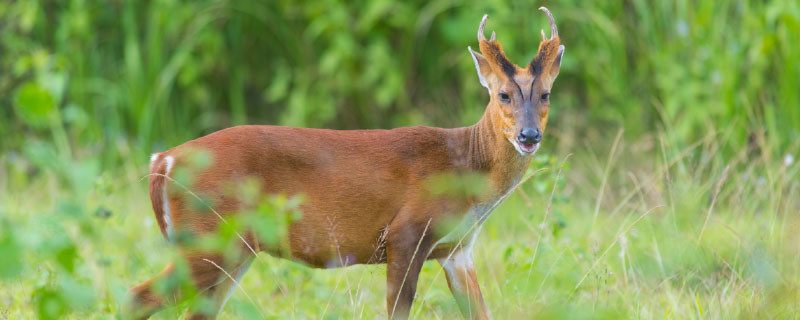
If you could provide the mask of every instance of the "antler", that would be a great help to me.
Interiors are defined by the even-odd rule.
[[[544,12],[545,12],[548,18],[551,30],[551,35],[550,39],[557,38],[558,36],[558,32],[555,21],[550,11],[545,7],[541,7],[538,9]],[[542,29],[541,31],[543,39],[544,40],[546,40],[544,31]],[[485,16],[484,19],[485,21]]]
[[[486,40],[484,31],[486,22],[488,18],[488,14],[485,14],[483,17],[478,30],[478,38],[479,42],[482,41]],[[489,41],[495,41],[496,35],[494,31],[492,33]]]
[[[560,52],[563,52],[560,45],[560,40],[554,17],[546,7],[540,7],[539,10],[544,12],[547,16],[549,21],[551,32],[550,38],[547,38],[545,31],[541,30],[542,41],[539,45],[539,49],[537,55],[530,63],[528,68],[534,76],[538,76],[544,73],[550,72],[551,68],[558,68],[558,66],[554,67],[555,59],[560,59]]]
[[[488,18],[488,14],[485,14],[482,19],[478,29],[478,38],[481,52],[492,66],[492,69],[497,72],[507,75],[509,78],[513,78],[517,68],[514,64],[509,61],[505,55],[499,42],[495,40],[497,35],[493,31],[489,40],[487,40],[485,36],[485,26]]]

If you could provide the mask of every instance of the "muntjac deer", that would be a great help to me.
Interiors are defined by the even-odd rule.
[[[488,89],[490,99],[482,118],[473,126],[460,128],[408,127],[389,130],[364,130],[342,131],[274,126],[238,126],[216,132],[152,156],[149,183],[152,206],[162,234],[176,245],[190,271],[191,278],[200,295],[212,304],[206,313],[190,311],[186,318],[215,318],[259,250],[320,268],[354,264],[387,263],[387,309],[389,318],[407,318],[415,295],[418,276],[425,260],[436,259],[444,269],[448,284],[463,314],[468,318],[486,319],[490,316],[482,297],[473,265],[472,247],[483,223],[489,215],[518,185],[540,144],[547,123],[552,85],[558,74],[563,53],[554,19],[548,9],[541,7],[549,19],[551,37],[547,38],[543,30],[537,56],[523,69],[507,59],[494,33],[486,40],[484,32],[487,16],[483,17],[478,30],[480,54],[469,48],[481,84]],[[231,260],[231,255],[182,247],[181,242],[174,239],[180,233],[196,236],[213,233],[226,217],[233,217],[246,210],[243,199],[230,193],[230,187],[247,179],[258,181],[258,194],[302,195],[305,200],[299,208],[303,216],[289,224],[284,242],[289,249],[282,251],[249,232],[243,232],[239,249],[244,253]],[[167,293],[159,292],[154,283],[177,275],[171,264],[160,275],[131,289],[132,301],[125,317],[146,318],[181,294],[179,289]],[[210,202],[214,213],[194,206],[172,177],[179,168],[189,165],[189,150],[206,150],[212,161],[207,167],[195,173],[191,185],[185,187]],[[429,180],[440,175],[478,175],[485,178],[484,191],[477,194],[456,195],[434,192]]]

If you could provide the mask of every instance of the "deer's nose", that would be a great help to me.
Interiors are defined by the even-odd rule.
[[[520,132],[518,138],[519,142],[523,144],[527,144],[528,145],[538,143],[541,141],[542,137],[540,130],[533,128],[523,128]]]

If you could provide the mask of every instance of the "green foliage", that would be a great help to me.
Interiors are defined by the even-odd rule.
[[[475,78],[474,67],[464,47],[476,44],[475,33],[481,13],[490,13],[489,28],[496,31],[513,61],[524,64],[534,56],[545,19],[536,9],[544,3],[555,13],[567,51],[553,100],[553,119],[576,114],[577,127],[569,129],[598,135],[622,124],[630,137],[668,126],[669,134],[679,141],[695,141],[708,126],[736,125],[730,132],[744,142],[749,135],[767,141],[767,151],[778,155],[798,137],[800,124],[800,64],[800,6],[794,1],[742,2],[638,1],[623,3],[564,1],[555,3],[511,2],[446,2],[366,0],[351,2],[244,1],[75,1],[17,1],[0,6],[3,21],[0,64],[2,71],[0,104],[14,108],[1,108],[0,132],[4,137],[0,150],[15,150],[50,129],[61,153],[90,146],[100,152],[105,167],[113,167],[123,160],[146,161],[145,155],[224,127],[246,123],[341,128],[369,128],[424,124],[457,126],[476,122],[487,99]],[[731,153],[737,146],[724,146]]]
[[[264,243],[268,245],[277,247],[277,251],[285,255],[290,254],[289,246],[285,239],[287,239],[289,225],[293,222],[302,219],[302,213],[299,207],[303,200],[303,196],[296,196],[289,198],[282,194],[277,195],[271,195],[261,201],[253,212],[246,213],[242,217],[243,220],[242,225],[252,229],[258,238]]]
[[[466,199],[486,194],[487,190],[491,187],[489,179],[486,175],[479,173],[442,173],[433,175],[426,180],[426,187],[432,195],[442,195],[462,199]]]
[[[21,262],[23,253],[23,248],[16,240],[7,221],[3,221],[2,228],[2,235],[0,235],[0,250],[3,254],[0,257],[0,278],[12,278],[18,276],[22,273],[22,266]]]
[[[55,102],[49,92],[32,83],[28,83],[20,87],[15,105],[15,110],[20,118],[26,123],[35,127],[46,126],[55,106]]]
[[[484,295],[496,318],[592,319],[645,318],[698,319],[795,318],[800,270],[798,238],[800,195],[798,156],[800,129],[800,6],[797,1],[528,1],[333,1],[23,0],[0,2],[0,272],[0,315],[10,318],[75,319],[115,317],[126,302],[126,291],[177,260],[176,277],[154,284],[160,293],[179,287],[188,296],[156,317],[171,320],[188,309],[202,310],[208,305],[191,294],[196,292],[174,246],[159,234],[143,181],[149,155],[215,130],[238,124],[272,124],[349,129],[415,125],[460,126],[477,122],[488,99],[478,83],[466,46],[475,46],[478,21],[485,12],[511,60],[523,65],[534,56],[546,18],[535,9],[544,4],[554,13],[567,52],[557,81],[544,145],[518,191],[487,221],[474,252]],[[299,318],[384,318],[384,267],[358,266],[332,271],[313,270],[261,254],[222,314],[223,319]],[[283,251],[287,225],[300,218],[301,197],[260,196],[258,182],[246,181],[231,186],[231,192],[242,196],[249,210],[218,225],[218,231],[196,241],[197,248],[225,250],[243,245],[239,236],[248,231]],[[450,319],[459,313],[437,264],[425,263],[412,317]],[[485,176],[433,176],[430,187],[439,193],[471,196],[485,188]],[[190,192],[194,176],[215,159],[199,149],[173,175]],[[208,208],[214,199],[186,192],[184,199],[197,208]],[[175,242],[195,240],[178,232]],[[619,141],[611,139],[623,127]]]

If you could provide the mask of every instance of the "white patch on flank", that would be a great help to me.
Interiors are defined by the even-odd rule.
[[[167,239],[171,239],[173,235],[174,231],[170,208],[168,195],[167,190],[167,185],[165,182],[163,185],[163,191],[162,195],[163,199],[163,218],[167,235]],[[165,157],[166,165],[166,169],[164,175],[168,177],[171,170],[174,164],[174,157],[170,156]]]

